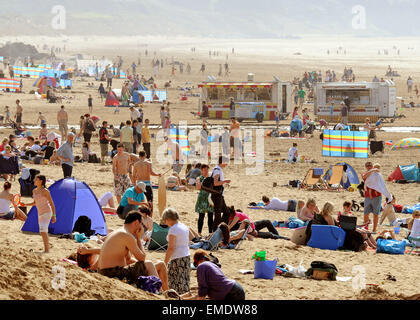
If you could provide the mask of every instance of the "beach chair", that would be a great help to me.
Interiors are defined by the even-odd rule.
[[[250,229],[252,228],[251,225],[247,225],[249,226],[246,228],[245,232],[241,238],[236,245],[234,249],[237,250],[239,249],[242,242],[246,237]]]
[[[323,173],[323,169],[321,168],[311,168],[313,169],[309,169],[302,182],[300,187],[301,189],[312,190],[320,190],[326,187],[325,183],[321,178]]]
[[[158,224],[154,222],[153,225],[153,229],[151,237],[147,246],[148,250],[151,251],[166,251],[166,250],[168,246],[167,237],[169,229],[169,227],[163,227]]]
[[[340,191],[342,189],[341,182],[343,178],[344,166],[340,165],[333,165],[331,169],[331,176],[329,180],[327,182],[328,186],[328,190],[336,190]],[[332,187],[334,185],[338,185],[338,188]]]

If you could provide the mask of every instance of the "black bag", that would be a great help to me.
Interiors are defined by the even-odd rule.
[[[211,262],[218,266],[220,268],[222,267],[220,263],[218,258],[216,257],[211,253],[209,254],[210,258],[209,256]]]
[[[39,164],[38,165],[42,163],[43,157],[40,155],[36,155],[33,159],[33,163],[35,164]]]
[[[90,154],[89,156],[88,163],[100,163],[100,161],[97,157],[96,154]]]
[[[88,120],[86,126],[87,130],[92,131],[92,132],[96,131],[96,129],[94,125],[91,120]]]
[[[364,248],[364,239],[362,234],[355,230],[350,231],[346,230],[346,235],[343,247],[344,249],[349,250],[356,252],[362,251]]]
[[[89,217],[85,216],[80,216],[75,223],[74,227],[72,231],[73,232],[84,233],[86,237],[89,237],[95,233],[95,231],[93,230],[91,230],[91,220]]]
[[[301,182],[298,180],[291,180],[290,182],[289,180],[289,185],[294,188],[297,188],[299,183]]]
[[[202,188],[203,190],[213,194],[221,194],[223,190],[223,186],[214,186],[214,177],[213,179],[214,169],[211,175],[211,176],[205,178],[202,183]]]
[[[316,269],[333,269],[337,271],[338,273],[338,270],[334,264],[329,263],[322,261],[313,261],[311,264],[311,268]]]

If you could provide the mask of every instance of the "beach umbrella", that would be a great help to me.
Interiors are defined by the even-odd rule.
[[[393,145],[392,150],[398,150],[410,148],[420,147],[420,138],[404,138],[406,139],[402,139]]]

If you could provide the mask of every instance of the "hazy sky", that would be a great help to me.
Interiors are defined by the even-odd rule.
[[[297,1],[287,0],[108,0],[0,0],[0,21],[3,27],[0,31],[1,35],[41,34],[50,35],[149,35],[190,36],[230,38],[261,38],[294,37],[310,34],[339,34],[363,37],[374,36],[417,36],[420,32],[420,21],[417,16],[420,11],[420,0],[301,0]]]

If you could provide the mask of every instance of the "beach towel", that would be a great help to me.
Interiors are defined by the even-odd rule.
[[[381,174],[377,172],[373,172],[366,180],[365,183],[365,187],[368,187],[379,192],[387,198],[389,203],[392,199],[392,195],[391,194],[386,187],[385,182]]]

